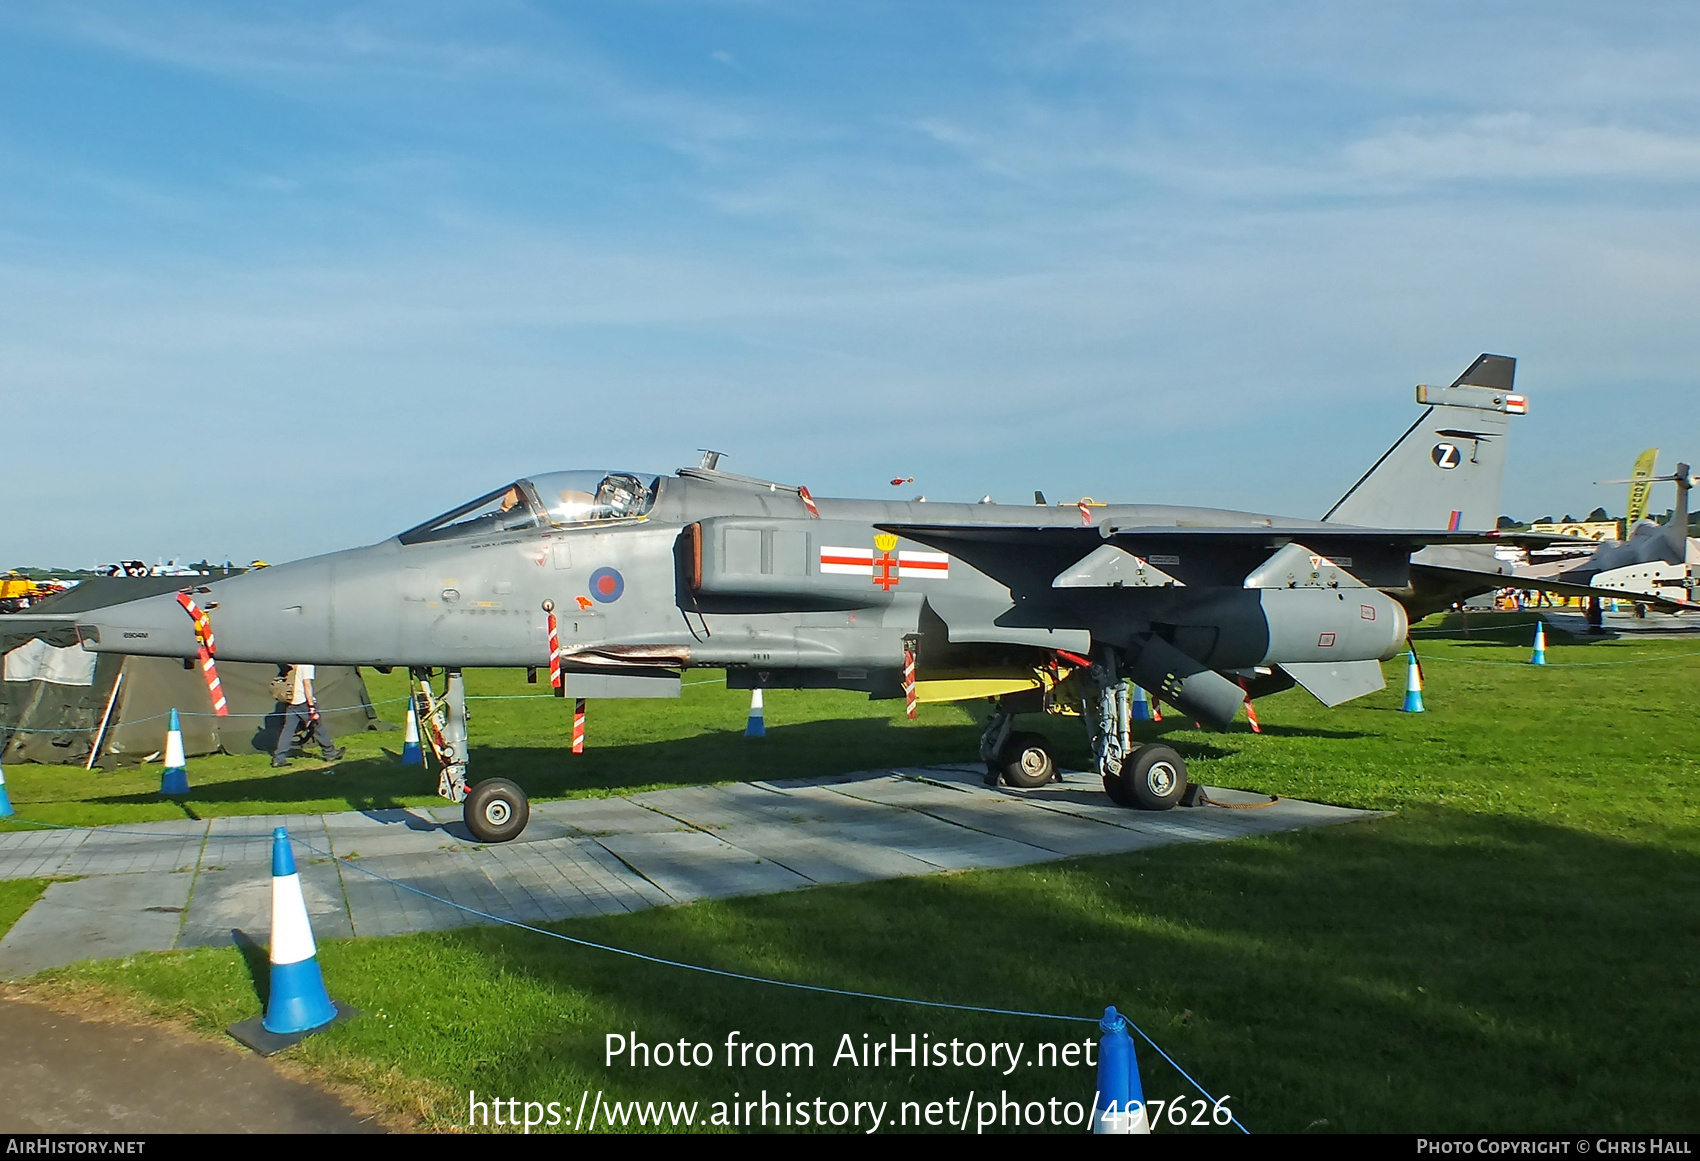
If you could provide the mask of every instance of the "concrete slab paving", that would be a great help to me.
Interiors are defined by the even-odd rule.
[[[882,777],[835,784],[829,788],[840,794],[887,806],[908,809],[949,802],[962,801],[978,793],[977,788],[965,784],[953,785],[907,777],[896,773],[889,773]]]
[[[237,930],[262,943],[268,939],[271,884],[270,867],[249,864],[230,868],[204,869],[197,875],[177,940],[176,947],[227,946]],[[298,862],[298,872],[315,938],[344,938],[354,934],[344,893],[339,863],[333,860]]]
[[[798,834],[794,829],[776,826],[746,828],[736,835],[737,848],[779,865],[815,883],[848,883],[936,873],[942,868],[934,864],[890,848],[873,828],[839,830],[830,842],[822,842],[816,837]]]
[[[384,820],[374,820],[361,813],[326,816],[325,827],[329,848],[340,858],[387,855],[428,854],[437,850],[466,849],[473,844],[441,823],[420,813],[397,812],[398,817]]]
[[[972,798],[964,801],[938,803],[914,808],[935,818],[1065,856],[1074,856],[1130,849],[1137,845],[1130,831],[1097,821],[1033,808],[1030,804],[1008,800]]]
[[[838,798],[827,796],[805,796],[778,791],[758,784],[732,784],[661,791],[633,797],[640,804],[703,829],[711,830],[744,825],[778,825],[794,827],[852,821],[859,815],[857,809]]]
[[[530,844],[487,848],[476,855],[481,871],[501,895],[508,915],[521,922],[537,923],[584,915],[624,911],[617,903],[609,906],[604,902],[612,899],[607,892],[599,890],[596,902],[564,876]]]
[[[847,833],[865,836],[865,840],[882,842],[891,849],[946,871],[1016,866],[1058,857],[1054,853],[1028,844],[960,826],[922,812],[906,811],[872,822],[865,822],[841,828]]]
[[[388,855],[358,858],[343,867],[343,883],[356,935],[385,935],[416,931],[440,930],[489,922],[454,905],[500,914],[504,903],[469,857],[471,852],[450,850],[421,854]],[[448,901],[442,902],[393,885],[387,878]]]
[[[1201,808],[1149,814],[1112,805],[1095,775],[1070,771],[1050,786],[1025,792],[987,786],[978,763],[650,791],[632,796],[536,803],[526,833],[512,843],[486,846],[467,835],[458,807],[172,821],[90,829],[0,833],[0,878],[88,876],[75,883],[55,883],[0,943],[0,978],[86,958],[229,943],[238,930],[263,942],[268,931],[272,831],[282,824],[298,842],[295,853],[315,932],[321,938],[393,935],[487,923],[486,914],[531,923],[631,911],[693,900],[987,867],[1004,867],[1183,842],[1217,841],[1371,817],[1372,813],[1217,789],[1206,791],[1214,800],[1248,809]]]
[[[14,978],[88,959],[115,957],[142,951],[167,950],[175,946],[183,912],[189,901],[194,872],[157,871],[118,875],[107,875],[50,884],[40,899],[13,926],[0,941],[0,978]]]
[[[611,914],[617,910],[634,911],[674,902],[666,892],[639,874],[594,839],[582,839],[569,843],[554,843],[531,848],[539,858],[551,864],[599,907]]]
[[[128,830],[103,835],[99,842],[85,842],[68,851],[57,874],[82,876],[122,874],[151,871],[191,871],[198,865],[207,827],[204,821],[183,820],[178,822],[148,824],[147,830]]]
[[[621,834],[674,831],[680,829],[680,824],[675,820],[647,809],[633,798],[612,797],[608,798],[567,800],[533,805],[533,813],[570,826],[583,835]]]
[[[220,817],[210,820],[201,862],[202,868],[250,865],[269,867],[272,853],[272,835],[275,828],[281,826],[295,839],[322,852],[330,849],[323,815],[292,815]],[[120,828],[97,828],[98,832],[135,829],[128,826]],[[298,858],[304,853],[298,848]]]
[[[663,890],[675,901],[683,902],[706,897],[720,897],[783,891],[811,885],[811,880],[702,831],[686,830],[675,832],[599,836],[598,842],[639,874]]]
[[[14,832],[6,835],[6,844],[0,847],[0,879],[51,877],[58,874],[65,858],[92,833],[86,829],[77,828],[34,832]]]

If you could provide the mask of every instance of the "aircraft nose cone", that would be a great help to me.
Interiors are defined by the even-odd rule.
[[[338,664],[330,645],[331,607],[330,566],[323,557],[222,579],[194,598],[210,619],[218,658],[224,661]],[[76,622],[84,647],[93,651],[194,658],[198,651],[192,620],[173,593],[98,609],[79,616]]]
[[[89,651],[190,658],[197,656],[198,648],[192,619],[171,593],[91,610],[76,617],[75,628],[83,647]]]

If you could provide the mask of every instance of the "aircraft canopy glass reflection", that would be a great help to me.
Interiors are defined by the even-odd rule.
[[[646,515],[653,505],[660,477],[653,474],[581,470],[542,474],[515,481],[400,534],[400,542],[408,544],[500,534],[540,527],[564,527],[632,519]]]

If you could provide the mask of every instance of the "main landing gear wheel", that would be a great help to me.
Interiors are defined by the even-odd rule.
[[[1185,794],[1188,785],[1185,761],[1171,747],[1155,744],[1141,747],[1125,762],[1121,774],[1125,793],[1130,795],[1133,805],[1145,810],[1167,810],[1177,805]]]
[[[529,820],[529,801],[523,790],[516,784],[506,779],[494,778],[478,783],[471,788],[464,801],[464,819],[469,832],[482,843],[497,843],[510,841],[523,831]]]
[[[1123,758],[1121,769],[1115,773],[1102,775],[1103,788],[1112,802],[1119,806],[1133,808],[1136,804],[1129,790],[1125,777],[1131,770],[1140,748],[1135,749],[1132,753]]]
[[[1019,732],[1011,735],[1002,754],[1002,779],[1010,786],[1023,789],[1042,787],[1055,778],[1055,764],[1046,738],[1041,733]]]

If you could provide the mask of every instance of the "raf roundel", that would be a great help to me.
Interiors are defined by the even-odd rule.
[[[604,566],[594,571],[589,578],[589,587],[592,598],[599,603],[612,603],[620,598],[624,590],[624,579],[618,570]]]

